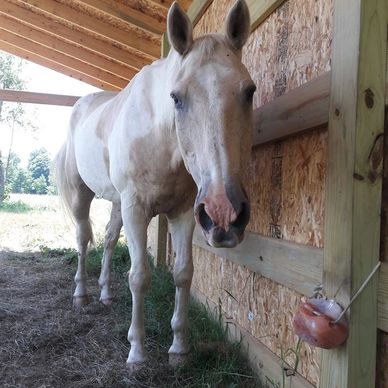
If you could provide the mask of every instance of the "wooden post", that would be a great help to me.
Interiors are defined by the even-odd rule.
[[[387,36],[387,0],[334,0],[334,23],[331,92],[329,116],[328,161],[326,199],[324,262],[324,287],[329,297],[336,295],[342,305],[347,305],[351,297],[371,271],[379,258],[381,192],[382,147],[384,126],[385,55]],[[377,290],[378,278],[376,274],[352,306],[349,313],[350,335],[345,345],[335,350],[322,352],[320,388],[373,388],[375,384],[377,308]]]
[[[170,49],[170,46],[168,38],[167,33],[163,33],[161,40],[161,58],[163,58],[167,57],[168,54]]]
[[[157,224],[156,237],[157,245],[155,261],[155,265],[157,266],[166,264],[167,250],[167,241],[168,225],[166,216],[163,214],[157,216]]]

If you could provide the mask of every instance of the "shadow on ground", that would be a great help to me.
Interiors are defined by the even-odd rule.
[[[194,337],[194,358],[182,368],[174,369],[169,366],[167,355],[167,339],[160,336],[170,336],[168,329],[172,306],[172,299],[167,308],[162,305],[159,311],[148,304],[148,309],[154,323],[147,327],[147,347],[150,354],[150,362],[131,375],[125,365],[129,347],[126,336],[130,320],[130,305],[124,268],[128,268],[129,264],[124,257],[116,258],[114,281],[117,302],[109,309],[98,302],[97,265],[89,268],[89,290],[92,302],[79,312],[73,311],[71,302],[75,264],[74,252],[68,251],[23,253],[0,251],[0,374],[2,387],[197,387],[205,386],[230,387],[259,387],[258,381],[242,364],[218,371],[220,361],[227,365],[235,361],[235,350],[221,342],[208,340],[203,349]],[[200,325],[194,336],[200,337],[202,331],[209,331],[202,325],[207,325],[203,318],[194,311],[192,320],[197,320]],[[167,289],[154,291],[161,298],[173,299],[173,287],[168,284]]]

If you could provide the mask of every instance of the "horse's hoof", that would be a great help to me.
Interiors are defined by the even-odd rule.
[[[86,294],[85,296],[73,296],[73,304],[74,308],[78,309],[83,307],[87,305],[89,302],[89,298]]]
[[[100,301],[103,305],[107,307],[111,307],[113,303],[113,298],[110,298],[106,299],[100,299]]]
[[[190,353],[183,354],[173,353],[169,353],[169,365],[174,368],[178,367],[186,363],[189,358]]]
[[[126,363],[127,369],[130,375],[138,371],[144,366],[144,362],[140,362],[132,363],[128,362]]]

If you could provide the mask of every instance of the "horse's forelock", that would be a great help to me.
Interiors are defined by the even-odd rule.
[[[208,34],[195,39],[194,43],[190,51],[186,57],[187,61],[194,60],[201,65],[210,61],[214,61],[214,57],[218,50],[223,49],[230,49],[226,40],[224,36],[220,34]]]

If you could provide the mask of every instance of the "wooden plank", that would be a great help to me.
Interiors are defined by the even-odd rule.
[[[281,240],[266,237],[251,233],[246,233],[245,237],[243,242],[234,248],[215,248],[208,246],[204,239],[200,230],[196,227],[192,243],[221,257],[227,258],[232,261],[279,283],[302,294],[310,296],[315,287],[322,282],[323,262],[323,253],[322,249],[291,243]]]
[[[275,100],[262,106],[254,111],[254,125],[253,144],[256,145],[271,141],[277,140],[310,129],[327,124],[329,113],[330,75],[332,74],[329,72],[279,97]]]
[[[203,15],[207,9],[211,4],[214,0],[194,0],[191,4],[187,12],[188,15],[194,26],[196,25]]]
[[[111,0],[76,0],[78,3],[85,4],[107,15],[124,21],[147,31],[161,35],[166,29],[166,11],[156,13],[154,8],[159,9],[161,7],[154,7],[149,10],[149,3],[147,2],[138,6],[134,2],[123,3]],[[155,12],[150,13],[151,10]]]
[[[378,300],[378,318],[377,325],[379,329],[388,332],[388,263],[383,262],[380,269],[379,277]]]
[[[155,34],[141,30],[128,23],[122,21],[120,28],[112,23],[108,23],[103,20],[96,18],[80,9],[76,9],[67,4],[58,2],[54,0],[11,0],[23,6],[27,5],[33,12],[38,10],[44,12],[46,17],[51,18],[54,22],[61,20],[66,24],[70,24],[75,25],[84,30],[87,30],[124,45],[144,53],[154,58],[158,58],[160,49],[159,44],[159,36]]]
[[[120,47],[110,44],[103,40],[95,37],[84,32],[76,30],[58,22],[55,22],[48,18],[43,17],[23,7],[4,1],[0,1],[0,13],[21,21],[29,25],[39,29],[49,34],[87,48],[97,53],[114,59],[119,62],[126,64],[130,64],[134,69],[140,69],[151,62],[152,58],[140,54],[134,51],[126,50]]]
[[[120,89],[124,88],[128,84],[128,80],[117,76],[74,58],[61,53],[11,33],[0,28],[0,40],[4,42],[17,47],[27,52],[32,53],[50,61],[50,63],[54,62],[70,69],[94,78],[98,80],[111,85]]]
[[[41,93],[25,91],[12,90],[8,89],[0,89],[0,101],[5,101],[25,103],[43,104],[63,106],[73,106],[80,97],[78,96],[65,95],[53,94]]]
[[[167,219],[165,215],[162,214],[157,216],[157,229],[156,234],[157,248],[156,252],[155,263],[157,266],[162,265],[166,265],[167,251],[167,242],[168,224]]]
[[[161,58],[165,58],[167,57],[170,50],[170,47],[168,39],[167,33],[165,33],[162,35],[161,52]]]
[[[39,44],[87,63],[125,79],[129,80],[137,73],[136,69],[127,65],[118,62],[80,46],[47,33],[47,32],[32,27],[20,21],[18,21],[3,14],[0,14],[0,24],[1,28],[14,34],[23,37],[25,37],[34,42]]]
[[[89,84],[101,89],[106,90],[118,91],[120,88],[113,86],[102,81],[96,79],[72,69],[66,67],[57,63],[41,57],[30,52],[4,42],[0,40],[0,49],[11,54],[43,66],[48,67],[52,69],[70,77]]]
[[[250,10],[251,20],[251,32],[255,29],[273,12],[286,0],[247,0],[247,3]]]
[[[175,0],[147,0],[148,2],[159,6],[164,8],[164,9],[168,10],[172,4]],[[187,11],[192,2],[192,0],[177,0],[177,1],[181,6],[183,9]]]
[[[198,290],[192,287],[191,294],[195,300],[203,304],[214,319],[219,323],[220,317],[222,323],[227,329],[228,339],[232,342],[237,342],[241,343],[242,348],[247,357],[249,365],[257,372],[262,379],[266,387],[280,387],[305,388],[312,388],[315,387],[296,371],[295,375],[285,376],[285,385],[282,385],[282,374],[287,370],[293,370],[290,366],[284,362],[276,355],[269,350],[257,339],[231,319],[226,319],[223,315],[219,317],[219,306],[217,305]]]
[[[381,194],[382,138],[384,123],[385,55],[387,32],[386,0],[334,0],[334,30],[333,37],[331,93],[329,113],[328,164],[326,183],[326,198],[324,268],[324,288],[329,296],[336,296],[342,305],[347,305],[351,297],[371,271],[379,259]],[[375,387],[377,306],[377,276],[375,276],[352,305],[349,316],[350,334],[345,346],[322,353],[320,388],[356,388]]]

